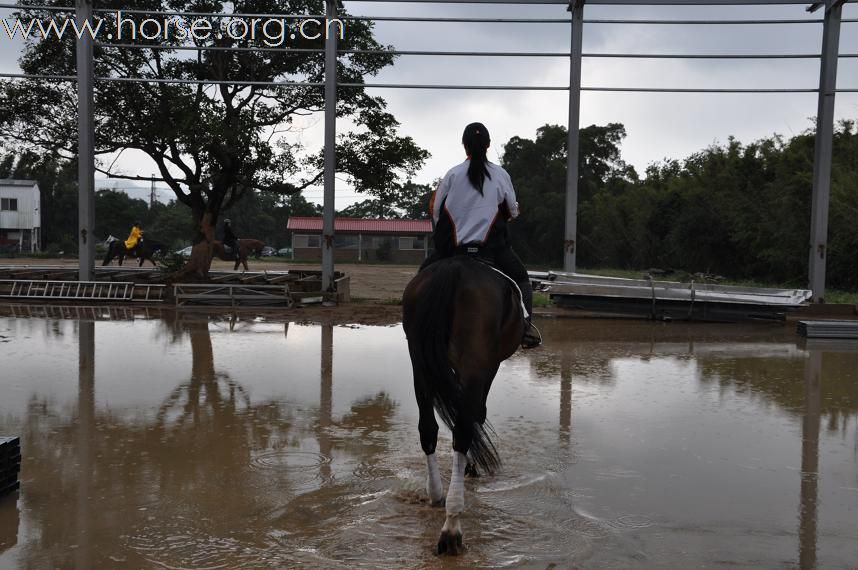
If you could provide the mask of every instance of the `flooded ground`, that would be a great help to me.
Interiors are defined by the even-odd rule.
[[[20,495],[0,500],[0,568],[350,568],[517,567],[646,568],[651,567],[850,568],[858,558],[858,352],[847,344],[803,344],[787,326],[694,325],[562,319],[541,320],[546,346],[515,356],[501,367],[487,406],[504,466],[498,475],[466,481],[465,553],[459,559],[439,559],[431,553],[443,520],[443,510],[427,507],[408,356],[402,328],[287,324],[264,318],[170,314],[161,318],[93,321],[0,317],[0,434],[20,435],[23,457]],[[442,473],[449,475],[449,434],[442,428]]]

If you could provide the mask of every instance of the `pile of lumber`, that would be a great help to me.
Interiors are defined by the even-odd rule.
[[[17,437],[8,437],[0,436],[0,496],[8,494],[18,489],[20,485],[18,478],[20,470],[21,457],[20,448],[20,439]]]

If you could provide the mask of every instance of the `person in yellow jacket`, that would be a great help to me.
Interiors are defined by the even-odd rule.
[[[124,242],[126,250],[130,251],[134,249],[137,245],[143,234],[142,225],[140,222],[135,222],[131,230],[129,237]]]

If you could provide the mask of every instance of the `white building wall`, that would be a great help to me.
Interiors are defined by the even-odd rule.
[[[22,244],[25,232],[31,235],[29,251],[37,251],[41,245],[41,215],[40,194],[38,184],[34,181],[12,180],[0,180],[0,198],[17,199],[17,211],[0,211],[0,229],[7,235],[7,239],[17,239]]]

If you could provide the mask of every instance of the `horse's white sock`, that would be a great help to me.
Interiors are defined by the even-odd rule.
[[[454,451],[453,456],[451,480],[446,501],[446,511],[448,516],[459,514],[464,511],[464,473],[467,462],[466,454]]]
[[[443,498],[443,486],[439,470],[437,455],[433,453],[426,456],[428,473],[427,478],[427,492],[432,503],[435,504],[439,503]]]

